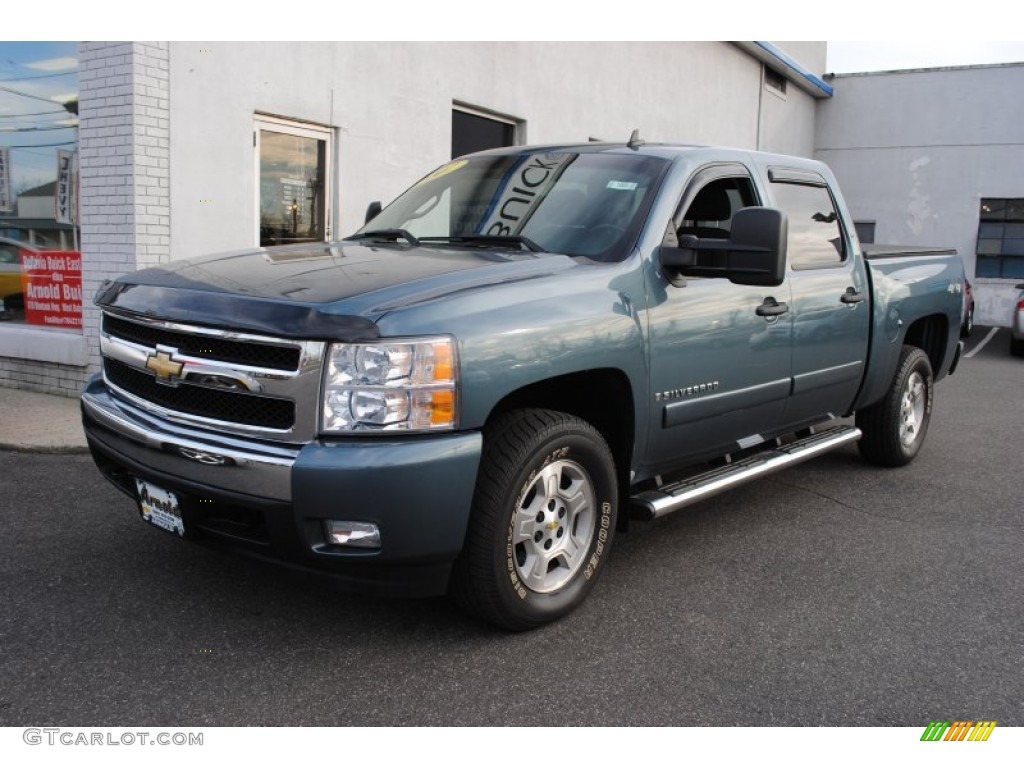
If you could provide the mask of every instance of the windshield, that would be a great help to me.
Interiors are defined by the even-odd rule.
[[[494,245],[497,238],[523,239],[547,251],[607,261],[623,259],[635,239],[666,161],[660,158],[631,154],[549,152],[541,153],[459,158],[424,177],[355,234],[402,230],[420,241],[455,242],[460,245],[485,244]]]

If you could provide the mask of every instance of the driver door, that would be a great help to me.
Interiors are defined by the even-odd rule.
[[[651,469],[660,472],[757,444],[780,424],[791,387],[791,354],[792,322],[787,312],[763,315],[765,305],[787,305],[790,299],[788,281],[777,287],[739,286],[725,278],[685,277],[685,284],[673,285],[656,265],[650,272],[648,324],[650,349],[651,413],[647,456],[653,457]],[[758,205],[757,193],[748,171],[742,165],[730,164],[703,169],[691,181],[681,203],[680,212],[666,234],[666,246],[685,233],[703,238],[728,239],[733,215],[740,208]],[[722,257],[714,253],[700,256],[711,261]]]

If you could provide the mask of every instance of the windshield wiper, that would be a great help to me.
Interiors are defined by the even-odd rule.
[[[544,252],[543,248],[535,242],[524,236],[518,235],[461,234],[446,236],[428,236],[420,238],[420,242],[444,242],[456,244],[487,246],[499,246],[515,245],[533,252]]]
[[[397,228],[389,228],[356,233],[343,239],[346,240],[372,240],[395,241],[402,239],[406,241],[411,245],[416,246],[421,242],[413,235],[405,229]]]

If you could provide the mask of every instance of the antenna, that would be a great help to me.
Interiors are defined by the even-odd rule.
[[[641,146],[645,144],[644,140],[640,138],[639,129],[634,129],[631,134],[629,141],[628,140],[627,145],[630,149],[637,150]]]

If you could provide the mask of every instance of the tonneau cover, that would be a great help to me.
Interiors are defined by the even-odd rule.
[[[950,254],[955,255],[958,251],[952,247],[895,245],[875,244],[861,244],[862,253],[866,259],[874,259],[911,256],[930,256]]]

